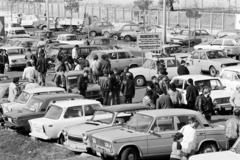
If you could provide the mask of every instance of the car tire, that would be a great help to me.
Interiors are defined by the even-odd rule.
[[[116,35],[111,36],[113,37],[113,40],[117,41],[119,39],[118,35],[114,34]]]
[[[97,35],[98,34],[94,31],[90,31],[92,32],[89,32],[90,37],[96,37]]]
[[[128,42],[132,40],[132,37],[128,35],[127,34],[124,38],[124,40]]]
[[[105,33],[103,34],[105,38],[109,38],[110,37],[110,33],[106,31],[107,32],[103,32]]]
[[[209,69],[209,72],[211,76],[215,77],[217,75],[217,71],[215,67],[213,66],[212,65]]]
[[[64,134],[61,134],[58,139],[57,142],[57,143],[62,145],[65,141],[65,139],[63,135]]]
[[[136,149],[132,148],[127,148],[121,153],[121,157],[120,160],[138,160],[139,159],[139,155]]]
[[[205,153],[214,152],[218,151],[218,149],[215,143],[207,143],[203,144],[200,148],[199,152],[201,153]]]
[[[136,76],[135,79],[135,85],[139,87],[145,86],[144,85],[146,82],[145,78],[143,77],[145,76]]]

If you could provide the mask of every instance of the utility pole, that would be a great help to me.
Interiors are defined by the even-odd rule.
[[[46,12],[47,20],[47,28],[49,31],[49,0],[46,0],[46,10],[47,14]]]
[[[166,0],[163,0],[163,31],[162,38],[163,44],[166,44]]]

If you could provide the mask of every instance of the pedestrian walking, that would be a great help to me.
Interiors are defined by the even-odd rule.
[[[121,84],[120,77],[118,77],[118,75],[117,70],[113,70],[115,71],[110,71],[110,93],[111,97],[110,95],[111,98],[110,105],[120,104],[120,92]]]
[[[74,67],[75,65],[74,69],[75,71],[79,71],[83,70],[80,64],[79,65],[79,61],[75,60],[74,61]]]
[[[32,49],[28,48],[25,54],[25,59],[28,61],[30,61],[32,53],[31,54],[31,50]]]
[[[168,94],[169,87],[169,83],[170,81],[167,75],[160,75],[159,78],[159,82],[160,92],[163,93]]]
[[[18,88],[19,82],[19,77],[14,77],[12,82],[11,82],[9,86],[8,101],[10,102],[14,102],[14,101],[17,97],[19,93],[19,86]]]
[[[79,46],[77,45],[76,44],[72,50],[72,59],[74,60],[78,60],[78,56]]]
[[[103,54],[101,57],[101,59],[99,63],[99,69],[100,75],[103,75],[105,73],[109,74],[111,69],[111,64],[107,57],[107,55]]]
[[[181,93],[177,90],[175,85],[174,83],[170,83],[168,93],[170,97],[173,104],[173,108],[181,108],[182,97]]]
[[[38,78],[37,72],[34,66],[33,67],[31,63],[29,60],[26,64],[26,66],[23,72],[22,77],[23,80],[28,80],[32,81],[37,82],[37,78]]]
[[[226,137],[228,140],[227,149],[230,149],[234,144],[238,138],[240,134],[240,109],[235,109],[233,113],[234,115],[235,116],[231,118],[226,121],[226,128],[225,126],[226,131],[225,133]]]
[[[58,72],[56,72],[56,74],[54,76],[53,80],[58,88],[59,87],[60,87],[65,89],[66,91],[66,79],[65,75],[66,69],[64,65],[61,65],[59,68]]]
[[[148,86],[149,86],[149,89],[151,89],[153,93],[152,98],[153,103],[156,107],[156,100],[158,99],[159,95],[161,95],[162,94],[160,88],[157,77],[156,76],[152,76],[151,79],[152,80]]]
[[[159,97],[156,102],[156,109],[164,109],[173,108],[173,105],[170,97],[167,93],[163,92]]]
[[[133,76],[131,72],[129,72],[129,67],[127,65],[127,68],[126,66],[120,76],[121,77],[121,81],[127,80],[126,79],[126,75],[127,73],[131,74],[132,78]]]
[[[93,56],[93,60],[91,64],[90,65],[91,70],[92,68],[93,82],[96,83],[98,82],[99,74],[100,65],[99,62],[98,57],[99,56],[95,55]]]
[[[109,105],[109,101],[110,87],[110,80],[109,75],[107,71],[105,71],[103,76],[99,77],[99,84],[102,92],[103,100],[103,105]]]
[[[181,160],[182,152],[181,154],[182,147],[181,143],[183,139],[183,134],[179,132],[177,132],[174,136],[172,146],[172,150],[170,156],[170,160]]]
[[[46,85],[45,82],[47,70],[47,62],[45,58],[44,50],[41,50],[39,54],[39,56],[37,60],[36,67],[37,71],[39,72],[38,74],[38,78],[39,84],[40,86],[44,86]]]
[[[237,85],[236,87],[236,91],[233,91],[235,92],[231,95],[230,99],[230,102],[233,107],[234,110],[239,109],[240,109],[240,85]]]
[[[165,64],[164,60],[160,59],[162,60],[160,60],[156,62],[157,68],[157,73],[160,75],[168,75],[168,74]]]
[[[203,114],[208,121],[211,121],[211,116],[213,112],[213,105],[212,100],[210,96],[210,88],[206,87],[203,88],[203,93],[197,97],[195,106],[197,110]]]
[[[82,56],[80,56],[80,58],[78,60],[79,63],[82,69],[82,70],[86,68],[87,67],[89,67],[89,63],[87,59],[86,61],[86,58]]]
[[[182,60],[180,65],[178,66],[177,71],[178,75],[189,75],[189,71],[187,67],[186,66],[186,62],[183,60]]]
[[[153,101],[153,91],[151,90],[147,90],[145,96],[143,98],[142,103],[146,106],[150,108],[148,109],[155,109],[156,107]]]
[[[122,81],[121,90],[124,97],[125,104],[126,103],[132,103],[132,99],[135,95],[135,83],[130,73],[127,73],[126,76],[126,80],[124,80]]]
[[[191,78],[187,80],[187,85],[188,85],[186,89],[186,97],[187,105],[187,109],[195,110],[195,105],[196,99],[199,94],[199,92],[196,86],[193,85],[193,78],[192,80]]]
[[[77,83],[78,89],[80,93],[83,97],[86,97],[86,93],[89,81],[88,77],[89,71],[88,70],[84,70],[83,75],[79,76]]]
[[[8,70],[9,64],[9,59],[7,54],[5,50],[2,50],[0,54],[0,74],[4,74],[4,72]]]

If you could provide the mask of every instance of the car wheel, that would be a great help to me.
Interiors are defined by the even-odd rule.
[[[124,40],[127,41],[131,41],[132,38],[130,38],[132,37],[128,35],[124,37]]]
[[[128,67],[131,68],[135,68],[139,66],[136,64],[132,64]]]
[[[104,36],[105,38],[109,38],[110,37],[110,33],[106,31],[105,33],[104,31]]]
[[[92,31],[88,34],[92,37],[96,37],[97,33],[94,31]]]
[[[202,145],[199,152],[201,153],[205,153],[214,152],[218,151],[216,144],[212,143],[206,143]]]
[[[138,76],[135,78],[135,82],[136,86],[140,87],[143,86],[144,86],[145,82],[145,78],[142,76]]]
[[[113,35],[113,40],[117,41],[119,38],[117,35]]]
[[[210,75],[214,77],[217,75],[217,71],[215,67],[213,66],[211,66],[209,70]]]
[[[137,151],[135,150],[137,149],[131,148],[127,148],[122,152],[121,157],[120,159],[123,160],[138,160],[139,159],[139,155]]]
[[[61,134],[58,139],[57,142],[59,144],[63,144],[65,141],[65,139],[63,135]]]

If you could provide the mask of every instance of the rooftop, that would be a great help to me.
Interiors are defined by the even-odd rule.
[[[65,99],[70,98],[83,98],[81,95],[77,94],[62,93],[55,93],[57,94],[44,95],[40,95],[34,96],[34,99],[47,100],[55,99],[62,98],[67,98]]]
[[[96,109],[98,110],[105,111],[120,112],[128,111],[139,110],[146,110],[150,108],[146,106],[141,103],[137,103],[135,104],[123,104],[117,105],[107,106],[102,108]]]

